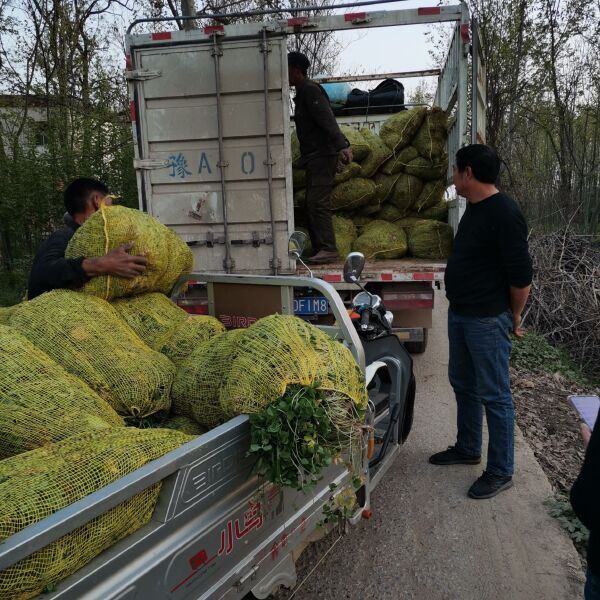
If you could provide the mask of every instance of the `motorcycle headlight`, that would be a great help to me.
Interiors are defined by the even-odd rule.
[[[391,327],[393,323],[393,313],[390,311],[386,311],[385,316],[385,318],[389,325]]]

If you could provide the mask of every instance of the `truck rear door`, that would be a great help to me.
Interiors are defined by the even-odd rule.
[[[227,39],[216,27],[214,32],[200,31],[188,32],[183,41],[177,33],[165,32],[128,37],[130,95],[132,102],[140,207],[170,227],[193,248],[196,270],[216,272],[275,274],[294,271],[287,252],[287,241],[293,226],[288,86],[285,37],[267,36],[266,30],[250,39]]]

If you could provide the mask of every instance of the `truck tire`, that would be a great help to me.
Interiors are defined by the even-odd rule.
[[[420,354],[425,352],[427,346],[428,336],[428,330],[423,328],[423,340],[418,342],[404,342],[404,347],[405,345],[406,350],[412,354]]]

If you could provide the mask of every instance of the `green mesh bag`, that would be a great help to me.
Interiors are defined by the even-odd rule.
[[[161,410],[168,410],[170,405],[169,394],[176,367],[168,358],[148,347],[120,317],[111,305],[100,298],[68,290],[53,290],[20,305],[11,316],[10,324],[67,371],[81,379],[102,397],[120,414],[142,417]]]
[[[443,201],[446,188],[444,181],[440,180],[435,181],[430,181],[426,182],[419,196],[413,205],[413,211],[420,215],[421,212],[439,205]]]
[[[390,157],[392,152],[380,137],[367,128],[364,128],[359,131],[367,141],[370,148],[370,152],[366,158],[360,163],[361,171],[361,176],[368,178],[373,177],[378,170]]]
[[[306,187],[306,169],[299,169],[295,168],[292,170],[293,184],[293,188],[295,192],[302,189]]]
[[[335,185],[342,183],[356,177],[360,176],[361,172],[361,165],[355,162],[351,162],[351,163],[345,166],[341,171],[336,173],[334,180]]]
[[[429,181],[441,179],[446,175],[448,166],[446,154],[443,158],[436,159],[432,162],[427,159],[420,156],[408,163],[404,168],[405,173],[415,176],[424,181]]]
[[[192,271],[193,265],[193,256],[189,247],[170,229],[148,214],[121,206],[103,206],[86,221],[75,233],[69,242],[65,255],[68,258],[103,256],[121,245],[132,242],[133,246],[129,253],[133,255],[144,255],[149,262],[144,273],[131,279],[109,275],[94,277],[82,287],[82,291],[108,300],[148,292],[160,292],[168,294],[181,276]]]
[[[352,217],[352,220],[355,225],[357,229],[357,233],[359,236],[362,231],[363,227],[372,221],[371,217],[363,215],[356,215]]]
[[[413,139],[412,144],[418,152],[419,155],[430,161],[437,162],[447,153],[447,127],[448,125],[446,113],[439,107],[433,107],[426,116],[420,128]]]
[[[334,187],[330,197],[330,210],[341,211],[339,210],[350,211],[370,204],[375,196],[377,190],[375,182],[370,179],[362,178],[353,178]]]
[[[430,207],[423,210],[419,213],[412,213],[408,215],[411,216],[423,219],[432,219],[444,222],[447,222],[448,214],[448,203],[443,197],[438,203]]]
[[[336,244],[339,254],[344,257],[351,252],[352,245],[357,236],[356,227],[352,221],[352,220],[337,215],[333,215],[332,220],[336,240]]]
[[[375,216],[375,220],[382,220],[390,222],[394,222],[399,220],[403,218],[404,213],[392,204],[385,204],[381,209]]]
[[[453,231],[450,225],[436,220],[420,220],[406,228],[407,234],[409,251],[411,255],[418,258],[433,259],[445,259],[449,257],[452,247],[453,235]]]
[[[399,177],[399,174],[389,175],[379,172],[372,178],[376,185],[376,194],[373,202],[380,206],[389,200],[393,191],[395,185]]]
[[[183,361],[179,364],[173,385],[171,396],[173,404],[173,412],[187,416],[210,429],[228,419],[219,402],[221,385],[223,381],[232,368],[233,361],[239,348],[240,340],[245,330],[241,329],[234,329],[221,334],[200,345]],[[261,356],[256,360],[262,360]]]
[[[198,436],[205,433],[209,430],[191,418],[184,415],[171,415],[161,425],[162,428],[175,430],[187,435]]]
[[[245,331],[238,339],[238,347],[220,391],[220,404],[227,417],[258,412],[283,395],[288,386],[295,384],[309,386],[318,383],[326,389],[337,392],[352,399],[359,406],[366,407],[366,396],[364,380],[359,370],[349,369],[349,365],[354,361],[350,352],[343,348],[338,354],[338,349],[333,350],[331,345],[340,343],[327,340],[327,344],[323,341],[325,334],[313,326],[294,316],[272,315],[259,320]]]
[[[293,168],[297,168],[299,164],[301,156],[300,145],[296,130],[293,128],[291,135],[291,141],[292,163]]]
[[[121,428],[77,435],[53,444],[0,461],[0,542],[62,509],[186,443],[192,438],[174,430]],[[103,551],[145,525],[151,518],[160,490],[160,484],[156,484],[15,564],[0,572],[0,598],[30,598],[53,586],[85,565]]]
[[[12,314],[16,305],[14,306],[4,307],[0,307],[0,324],[7,324],[9,321],[10,317]]]
[[[407,245],[406,234],[402,228],[386,221],[380,220],[371,222],[368,226],[363,228],[363,232],[357,239],[354,244],[353,249],[364,254],[367,259],[391,259],[400,258],[406,254],[407,250]]]
[[[410,162],[419,156],[419,154],[415,147],[411,145],[404,148],[386,161],[380,170],[383,173],[390,175],[400,173],[406,166]]]
[[[215,318],[208,316],[191,316],[162,293],[151,293],[112,301],[112,305],[123,320],[132,328],[142,341],[155,350],[162,353],[176,363],[187,357],[196,346],[210,338],[224,331],[224,326]]]
[[[61,440],[74,434],[123,426],[123,421],[112,408],[83,382],[70,374],[32,344],[16,330],[0,324],[0,458],[5,458]]]
[[[423,189],[423,182],[417,177],[404,173],[399,176],[389,200],[389,202],[392,204],[404,214],[408,214],[418,200]]]
[[[401,111],[387,118],[381,127],[379,135],[389,148],[395,153],[397,153],[410,144],[412,139],[420,127],[427,113],[427,107],[419,107],[409,110]]]
[[[342,133],[346,138],[350,144],[353,156],[353,160],[356,162],[361,162],[367,157],[371,150],[369,143],[364,137],[360,131],[348,126],[341,126],[340,129]]]

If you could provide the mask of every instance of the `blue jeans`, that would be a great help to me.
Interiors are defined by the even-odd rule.
[[[586,581],[584,591],[584,600],[600,600],[600,578],[594,575],[588,567]]]
[[[466,453],[477,456],[481,455],[483,410],[485,409],[489,435],[487,471],[498,476],[512,476],[514,468],[514,411],[509,378],[509,359],[512,346],[510,335],[513,327],[512,312],[508,311],[494,317],[479,318],[459,316],[449,308],[448,315],[449,358],[449,379],[455,393],[457,404],[457,448]]]

